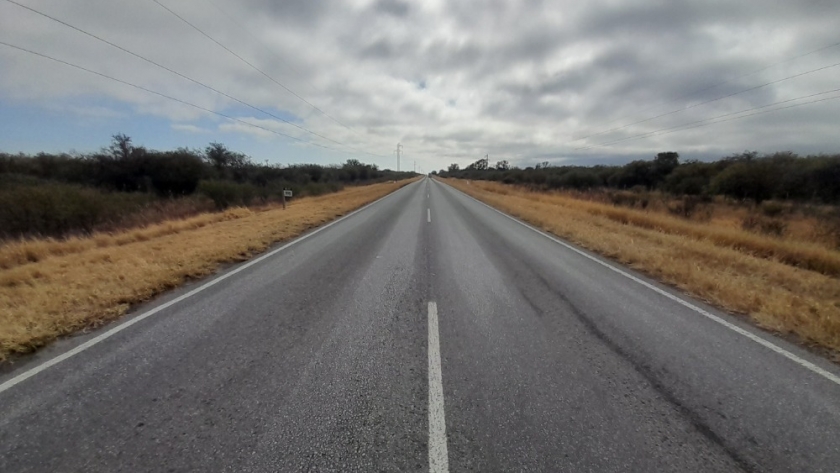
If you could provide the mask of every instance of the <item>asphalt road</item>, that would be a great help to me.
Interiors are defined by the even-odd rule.
[[[615,265],[551,239],[442,184],[426,178],[257,261],[231,268],[219,278],[198,282],[138,309],[132,316],[101,331],[62,342],[0,374],[0,472],[281,471],[840,471],[840,370],[824,360]]]

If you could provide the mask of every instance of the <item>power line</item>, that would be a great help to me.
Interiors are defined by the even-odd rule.
[[[211,4],[221,13],[223,17],[236,25],[257,44],[261,44],[264,50],[270,54],[280,62],[290,69],[301,78],[306,85],[314,92],[318,92],[317,88],[304,78],[302,73],[295,68],[281,56],[273,51],[274,50],[262,44],[260,40],[246,27],[241,22],[236,19],[234,15],[221,7],[218,3],[213,0],[206,0]]]
[[[730,116],[767,108],[773,106],[836,92],[840,92],[840,88],[827,91],[808,95],[780,101],[761,106],[728,113],[705,119],[643,133],[626,137],[606,143],[598,145],[591,145],[584,147],[575,148],[575,150],[584,150],[599,146],[609,146],[616,143],[633,139],[651,136],[657,136],[668,133],[660,133],[663,131],[679,131],[682,129],[690,129],[696,127],[691,125],[708,122],[716,123],[730,120],[718,120],[718,119]],[[783,107],[770,111],[780,110],[791,107]],[[744,116],[753,116],[754,114]]]
[[[805,57],[818,52],[835,47],[840,46],[840,41],[829,45],[818,48],[799,55],[798,55],[781,60],[766,66],[734,77],[695,91],[682,95],[684,96],[691,95],[713,89],[731,82],[735,80],[750,76],[766,70],[781,64]]]
[[[340,125],[351,131],[355,131],[348,126],[336,119],[305,99],[283,84],[278,81],[268,74],[217,40],[159,1],[157,0],[151,0],[165,10],[225,50],[256,71],[311,107]],[[384,157],[384,156],[367,153],[379,157]]]
[[[304,76],[300,71],[278,54],[271,48],[267,46],[239,21],[235,17],[235,16],[221,7],[213,0],[208,0],[222,15],[226,19],[235,24],[250,37],[256,43],[261,45],[263,49],[294,72],[312,91],[318,93],[318,89],[308,80]],[[366,138],[354,128],[348,126],[329,115],[326,116],[340,124],[360,137]]]
[[[660,115],[588,135],[564,143],[569,144],[585,139],[615,131],[634,125],[646,122],[692,108],[734,96],[807,74],[838,66],[840,62],[784,78],[704,102],[696,104]],[[585,150],[602,146],[606,147],[619,142],[655,134],[662,135],[681,130],[670,131],[666,133],[657,133],[666,130],[670,130],[729,116],[780,104],[834,92],[828,91],[773,103],[768,105],[726,114],[707,119],[645,133],[602,144],[595,144],[574,148],[576,150]],[[758,73],[778,65],[798,59],[832,48],[840,46],[840,42],[836,42],[807,52],[781,60],[766,66],[701,89],[698,89],[680,96],[683,97],[713,89],[720,86],[738,79]],[[785,107],[756,114],[768,113],[777,110],[781,110],[792,107]],[[828,98],[808,103],[815,103],[833,99]],[[651,110],[652,106],[642,110]],[[520,158],[515,160],[523,160],[529,158]],[[696,128],[696,125],[685,129]],[[806,104],[797,104],[797,106]]]
[[[723,120],[717,120],[713,122],[684,128],[679,130],[668,131],[664,133],[659,133],[657,136],[663,135],[679,131],[707,126],[719,123],[731,121],[750,117],[752,116],[765,114],[797,107],[833,100],[840,99],[840,95],[836,96],[824,98],[778,108],[749,114],[741,116],[730,118]]]
[[[216,93],[247,107],[288,124],[318,137],[342,146],[346,146],[344,144],[319,134],[263,109],[248,103],[231,95],[152,60],[101,37],[47,14],[13,0],[4,0],[10,3],[16,5],[38,15],[46,18],[106,44],[143,61]],[[321,146],[327,149],[335,149],[332,148]],[[316,144],[311,142],[307,141],[309,143]]]
[[[329,150],[347,153],[347,151],[325,146],[274,130],[213,110],[195,104],[124,80],[60,59],[35,51],[0,40],[1,45],[37,56],[92,74],[144,91],[148,93],[192,107],[205,112],[220,116],[226,119],[259,129],[284,137]]]
[[[776,80],[768,82],[746,89],[713,99],[707,100],[649,118],[641,120],[617,127],[589,136],[590,137],[607,133],[623,129],[635,125],[648,122],[659,118],[675,114],[687,110],[711,103],[765,87],[799,77],[831,68],[840,66],[840,62],[821,67]]]
[[[710,90],[739,79],[753,75],[784,63],[792,61],[829,49],[840,46],[840,40],[838,42],[823,46],[801,54],[777,61],[761,68],[750,71],[700,89],[696,89],[678,96],[674,99],[680,99],[686,97],[690,97],[696,94]],[[613,130],[607,130],[576,138],[565,143],[568,144],[607,133]],[[652,105],[639,110],[639,113],[645,112],[654,108],[658,107],[658,105]],[[609,124],[621,120],[621,117],[607,122]],[[669,74],[674,76],[674,73]]]
[[[840,46],[840,41],[817,48],[807,52],[778,61],[758,69],[736,76],[701,89],[697,89],[687,93],[677,96],[676,98],[690,97],[693,95],[710,90],[739,79],[753,75],[784,63],[792,61],[829,49]],[[567,144],[608,133],[616,129],[612,129],[580,137],[566,143]],[[645,108],[639,111],[641,113],[656,107],[656,105]],[[611,123],[620,119],[616,119],[606,123]]]
[[[658,132],[669,130],[678,131],[683,128],[687,129],[694,128],[692,125],[701,123],[710,122],[717,123],[721,121],[729,121],[727,120],[717,120],[720,118],[736,115],[773,106],[823,95],[836,92],[840,92],[840,88],[827,91],[794,98],[780,101],[761,106],[733,112],[706,119],[700,120],[658,130],[620,139],[606,144],[608,145],[627,140],[627,139],[644,137],[649,135],[656,136],[667,133],[660,133]],[[589,149],[587,148],[577,148],[580,149]]]
[[[840,88],[822,92],[780,101],[761,106],[721,115],[706,119],[644,133],[622,138],[611,142],[583,147],[575,148],[575,150],[584,150],[596,147],[606,147],[624,141],[652,136],[659,136],[680,131],[707,126],[718,123],[730,121],[801,106],[840,98],[840,95],[833,97],[828,97],[811,101],[743,115],[745,113],[763,109],[774,106],[832,93],[840,92]],[[721,120],[721,118],[730,117],[733,115],[741,115],[734,117]]]

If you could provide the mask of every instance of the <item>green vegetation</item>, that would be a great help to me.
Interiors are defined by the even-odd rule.
[[[499,181],[504,183],[528,185],[538,189],[567,189],[582,190],[598,188],[658,190],[676,195],[711,196],[716,195],[759,203],[769,199],[809,201],[835,204],[840,203],[840,155],[799,156],[789,151],[760,156],[755,152],[746,152],[711,162],[689,161],[681,164],[677,152],[661,152],[651,161],[634,161],[623,166],[552,166],[547,162],[523,169],[511,168],[507,161],[501,161],[492,167],[486,158],[479,160],[462,170],[455,163],[439,173],[443,177],[453,177],[465,179]]]
[[[181,218],[208,210],[265,203],[280,199],[283,189],[291,189],[296,196],[318,195],[339,191],[346,185],[367,184],[413,177],[415,173],[384,170],[352,159],[340,166],[298,165],[286,166],[255,164],[244,154],[232,151],[219,143],[211,143],[203,150],[178,149],[173,151],[157,151],[134,145],[128,135],[116,134],[108,147],[87,155],[50,154],[42,153],[34,155],[0,153],[0,239],[38,236],[63,237],[74,234],[88,234],[98,230],[112,230],[160,222],[168,218]]]

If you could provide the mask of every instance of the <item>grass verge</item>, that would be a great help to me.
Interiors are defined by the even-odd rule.
[[[840,361],[840,281],[834,264],[840,259],[840,252],[804,243],[798,244],[755,235],[739,229],[724,230],[666,215],[656,215],[640,210],[616,208],[607,204],[576,199],[559,193],[535,192],[514,186],[491,182],[445,179],[446,183],[486,203],[547,231],[625,264],[708,302],[736,313],[745,315],[759,326],[792,337],[808,346],[820,349],[835,361]]]
[[[101,325],[122,315],[134,304],[147,300],[190,279],[205,276],[217,270],[221,264],[246,260],[278,241],[288,240],[390,193],[412,181],[411,180],[348,188],[336,193],[296,200],[285,210],[274,206],[255,209],[235,208],[219,213],[210,213],[124,232],[63,240],[33,240],[11,243],[0,247],[0,359],[32,351],[63,335]]]

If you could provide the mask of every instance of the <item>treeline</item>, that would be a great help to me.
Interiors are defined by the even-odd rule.
[[[117,133],[109,145],[96,153],[81,155],[39,153],[35,155],[0,153],[0,238],[28,236],[63,236],[74,233],[88,233],[97,229],[117,227],[133,215],[153,207],[175,209],[180,214],[215,208],[220,210],[234,205],[248,205],[280,199],[284,189],[291,189],[295,196],[317,195],[340,190],[344,185],[365,184],[413,177],[415,173],[381,170],[376,166],[352,159],[341,165],[324,166],[312,164],[282,166],[255,163],[246,155],[231,150],[221,143],[211,143],[203,150],[182,148],[168,151],[153,150],[134,145],[130,137]]]
[[[790,152],[784,152],[762,155],[755,152],[745,152],[710,162],[693,161],[681,162],[677,152],[661,152],[651,160],[637,160],[622,166],[552,166],[547,162],[523,169],[511,167],[507,161],[500,161],[492,166],[485,157],[462,170],[456,163],[439,172],[441,176],[529,185],[547,189],[572,189],[581,190],[600,188],[657,190],[677,195],[722,195],[737,199],[752,200],[758,203],[770,199],[817,201],[836,204],[840,202],[840,155],[799,156]]]

